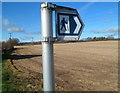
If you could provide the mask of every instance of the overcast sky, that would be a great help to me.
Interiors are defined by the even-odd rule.
[[[6,2],[6,3],[4,2],[2,6],[2,16],[3,21],[2,26],[3,24],[2,33],[2,39],[4,40],[8,40],[9,38],[9,33],[12,33],[12,38],[17,38],[22,42],[30,42],[32,39],[33,36],[35,42],[36,41],[40,41],[41,39],[41,23],[40,16],[41,18],[40,9],[40,2],[27,2],[15,3],[9,2],[11,3]],[[84,22],[85,26],[83,30],[82,34],[80,38],[81,39],[89,37],[97,37],[101,36],[105,37],[110,36],[118,37],[118,3],[116,2],[75,2],[53,2],[53,4],[57,4],[57,5],[69,7],[77,9],[81,17],[83,22]],[[55,17],[53,14],[53,29],[55,33]]]

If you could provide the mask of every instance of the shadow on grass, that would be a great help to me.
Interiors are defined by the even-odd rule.
[[[11,54],[10,59],[15,60],[24,59],[36,57],[43,56],[41,55],[12,55]]]
[[[14,52],[12,51],[14,51],[18,48],[13,48],[15,49],[7,50],[3,51],[2,56],[3,61],[4,59],[8,59],[15,60],[24,59],[36,57],[43,56],[41,55],[12,55],[10,54]]]
[[[5,50],[2,54],[3,58],[2,56],[3,63],[2,61],[2,93],[30,93],[28,92],[31,91],[31,87],[29,88],[27,87],[28,85],[33,83],[34,85],[34,82],[30,80],[34,77],[30,76],[28,78],[27,74],[26,77],[22,76],[22,74],[19,74],[18,71],[20,72],[22,71],[18,69],[14,64],[12,59],[16,60],[30,58],[42,56],[43,55],[10,55],[14,52],[15,52],[16,49],[13,49],[9,50]],[[18,91],[20,90],[20,89],[25,89],[23,90],[27,92]],[[30,92],[31,93],[38,93],[36,92]],[[8,61],[6,60],[11,59]],[[17,71],[14,70],[16,69]],[[38,80],[40,79],[39,77]],[[41,93],[40,91],[39,93]]]
[[[18,48],[13,48],[15,49],[3,50],[2,53],[2,61],[9,59],[10,59],[11,52],[12,54],[13,52],[14,51]]]

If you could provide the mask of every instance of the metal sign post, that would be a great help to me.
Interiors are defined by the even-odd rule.
[[[54,91],[54,62],[53,45],[54,37],[53,39],[52,22],[52,13],[55,9],[56,15],[56,32],[57,40],[78,40],[84,26],[84,25],[79,15],[79,14],[76,9],[71,8],[67,7],[59,6],[46,2],[41,4],[41,19],[42,35],[42,56],[43,72],[44,87],[44,91]]]
[[[53,51],[53,38],[52,23],[52,9],[54,8],[52,4],[50,3],[44,2],[46,3],[42,3],[41,6],[41,17],[42,33],[42,58],[43,72],[44,88],[45,93],[47,91],[54,91],[54,63],[53,56],[54,58]]]

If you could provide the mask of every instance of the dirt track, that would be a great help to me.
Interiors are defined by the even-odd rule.
[[[55,73],[55,77],[57,90],[79,91],[117,91],[118,83],[118,41],[100,41],[96,42],[82,42],[76,43],[54,44],[54,50]],[[27,70],[23,72],[30,73],[30,72],[37,73],[42,73],[42,69],[41,60],[42,56],[41,51],[41,45],[32,45],[28,46],[16,46],[16,48],[19,48],[12,54],[13,56],[13,63],[18,69],[22,71],[22,68],[24,68]]]

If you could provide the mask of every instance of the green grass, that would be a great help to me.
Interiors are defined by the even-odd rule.
[[[17,92],[19,93],[23,91],[25,91],[25,93],[29,92],[28,93],[30,92],[28,91],[41,91],[44,90],[40,87],[42,87],[42,80],[40,77],[32,75],[35,73],[31,74],[28,74],[24,73],[25,70],[26,72],[26,69],[22,68],[21,69],[18,65],[17,67],[20,71],[20,68],[23,72],[20,72],[14,68],[10,61],[10,54],[14,52],[14,50],[8,50],[10,51],[6,51],[3,55],[2,53],[3,57],[2,61],[3,60],[2,64],[1,63],[0,65],[2,65],[2,89],[2,93],[17,93]],[[41,85],[39,85],[40,83]]]
[[[9,67],[9,64],[7,60],[10,58],[10,54],[14,51],[14,49],[12,50],[8,50],[2,53],[2,63],[0,63],[0,68],[2,65],[2,72],[1,70],[2,76],[2,93],[9,93],[9,91],[13,91],[13,88],[11,87],[9,81],[11,77],[12,79],[14,75],[13,74],[13,73]]]

